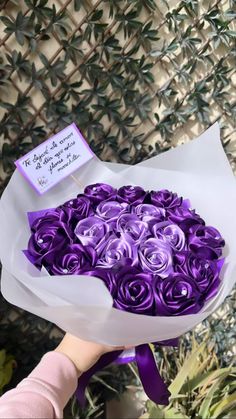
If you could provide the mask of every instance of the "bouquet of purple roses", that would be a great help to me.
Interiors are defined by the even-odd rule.
[[[236,196],[235,179],[220,142],[219,127],[215,124],[197,139],[132,167],[110,163],[101,163],[95,157],[73,174],[84,185],[91,185],[82,190],[68,177],[39,197],[16,170],[2,196],[0,207],[0,218],[2,239],[0,243],[0,254],[3,267],[2,271],[1,290],[7,300],[20,307],[57,324],[60,328],[82,338],[115,346],[135,346],[134,355],[144,388],[150,398],[158,403],[168,403],[168,393],[156,368],[149,343],[174,344],[173,340],[190,330],[216,310],[230,292],[236,280],[236,241],[233,233],[236,229]],[[116,351],[99,362],[98,369],[122,355]],[[79,397],[82,394],[92,370],[80,382]]]
[[[220,272],[223,265],[222,250],[225,243],[217,229],[205,225],[204,221],[190,206],[190,202],[167,190],[153,191],[149,192],[138,186],[123,186],[118,189],[103,183],[97,183],[86,187],[83,193],[55,208],[28,214],[31,227],[31,236],[25,253],[31,262],[38,268],[45,267],[50,275],[86,275],[100,278],[108,289],[113,299],[113,307],[130,312],[155,316],[167,316],[197,313],[209,299],[217,293],[220,282]]]

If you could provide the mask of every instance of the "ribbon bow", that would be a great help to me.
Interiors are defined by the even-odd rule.
[[[168,405],[170,393],[158,370],[153,353],[149,345],[150,344],[143,344],[135,347],[135,359],[138,368],[139,374],[144,390],[149,398],[151,400],[157,404],[162,405]],[[77,398],[81,406],[85,407],[85,390],[92,376],[97,372],[118,359],[119,355],[124,351],[114,351],[102,355],[95,365],[88,370],[87,372],[83,373],[79,380],[79,384],[76,393]],[[178,339],[172,339],[154,343],[154,345],[169,346],[178,346]]]

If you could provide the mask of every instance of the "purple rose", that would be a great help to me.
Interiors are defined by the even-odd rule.
[[[96,277],[102,280],[108,289],[111,295],[114,296],[116,292],[117,285],[116,284],[114,273],[110,270],[96,268],[93,270],[85,271],[80,274],[91,276],[92,276]]]
[[[94,213],[89,199],[83,195],[78,195],[76,199],[72,199],[66,202],[60,207],[67,215],[69,221],[74,229],[78,221],[89,216],[92,216]]]
[[[183,199],[182,197],[178,197],[178,195],[168,190],[162,190],[158,191],[151,191],[150,194],[150,200],[152,204],[158,207],[162,207],[168,209],[173,209],[173,208],[181,206]]]
[[[219,274],[221,270],[224,263],[224,259],[218,260],[207,260],[197,257],[190,253],[189,253],[185,260],[185,263],[181,266],[179,266],[179,270],[188,275],[192,277],[195,281],[199,289],[205,296],[205,301],[206,301],[213,297],[216,293],[218,289],[220,282]]]
[[[160,276],[160,277],[164,278],[168,276],[172,273],[173,269],[172,262],[172,253],[170,245],[166,242],[155,238],[150,238],[141,244],[138,251],[140,263],[144,271],[148,271]]]
[[[129,211],[129,205],[126,203],[120,203],[116,201],[108,201],[106,202],[101,202],[97,207],[96,212],[98,216],[107,222],[112,222],[116,220],[119,216],[120,215]]]
[[[28,255],[30,259],[34,265],[40,268],[42,265],[43,258],[48,254],[53,251],[59,251],[66,245],[72,243],[70,232],[67,230],[66,225],[58,221],[54,221],[51,225],[43,220],[35,223],[33,228],[37,227],[37,231],[33,232],[29,240],[28,245]]]
[[[158,224],[153,225],[152,230],[153,235],[157,238],[168,242],[172,248],[176,251],[180,251],[184,249],[185,243],[185,235],[183,231],[175,224],[171,224],[163,226],[161,226],[162,223]]]
[[[153,206],[155,205],[147,204],[140,204],[133,208],[133,212],[143,221],[148,221],[155,218],[156,222],[161,221],[163,221],[165,218],[166,212],[164,208]]]
[[[199,312],[203,305],[204,301],[199,290],[197,285],[194,280],[190,277],[184,274],[180,273],[175,273],[166,278],[163,280],[156,278],[155,285],[155,289],[154,293],[156,304],[156,315],[167,316],[175,316],[187,314],[193,314]]]
[[[216,259],[222,255],[222,248],[225,244],[225,242],[217,229],[213,227],[209,226],[198,225],[194,225],[190,230],[189,239],[188,241],[189,245],[189,249],[199,256],[206,259]]]
[[[65,274],[72,275],[80,274],[82,269],[86,268],[91,269],[91,267],[95,265],[97,256],[95,250],[91,247],[87,246],[83,246],[80,244],[72,244],[66,246],[58,251],[56,250],[47,255],[44,260],[44,265],[51,275],[61,275]]]
[[[147,223],[146,223],[142,221],[134,214],[123,214],[118,218],[117,223],[117,231],[120,232],[123,237],[136,243],[138,243],[142,241],[149,233],[148,227]]]
[[[50,226],[56,222],[58,222],[66,226],[66,225],[68,221],[68,217],[64,210],[60,208],[52,208],[54,209],[49,209],[45,211],[41,211],[29,213],[28,214],[29,221],[30,225],[32,231],[35,232],[40,229],[47,226]],[[41,214],[36,218],[34,216],[38,214]]]
[[[117,192],[117,190],[110,185],[102,183],[97,183],[87,186],[84,190],[84,195],[86,195],[91,201],[95,206],[101,202],[108,200],[115,200]]]
[[[149,273],[144,273],[137,269],[133,267],[125,267],[117,272],[116,276],[117,290],[114,296],[114,307],[123,310],[134,313],[139,314],[154,315],[154,301],[152,279],[152,275]]]
[[[204,225],[205,223],[203,219],[193,210],[187,208],[181,207],[177,207],[168,211],[168,219],[173,222],[179,225],[180,228],[186,233],[188,232],[191,227],[195,225],[200,224]]]
[[[120,202],[125,202],[131,204],[139,204],[143,202],[146,196],[146,192],[141,187],[137,186],[127,185],[128,186],[124,186],[118,189],[117,196],[117,200]]]
[[[107,239],[109,230],[109,228],[108,224],[99,218],[94,216],[81,220],[78,223],[75,229],[75,234],[80,241],[83,245],[88,245],[94,247],[102,240],[103,240]]]
[[[122,238],[118,238],[115,236],[111,236],[109,239],[107,245],[105,242],[97,246],[96,250],[99,256],[96,267],[111,268],[115,269],[126,264],[134,264],[137,260],[137,254],[136,247],[130,242]]]

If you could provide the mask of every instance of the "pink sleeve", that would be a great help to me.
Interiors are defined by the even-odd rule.
[[[40,362],[27,378],[21,381],[16,388],[5,393],[0,399],[0,418],[38,418],[63,418],[63,410],[69,399],[75,391],[78,380],[78,376],[76,368],[70,359],[58,352],[49,352],[43,356]]]

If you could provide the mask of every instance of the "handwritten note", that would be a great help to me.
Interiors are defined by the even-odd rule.
[[[42,194],[90,160],[94,156],[82,135],[74,123],[73,123],[43,143],[38,146],[15,162],[16,166],[39,194]]]

